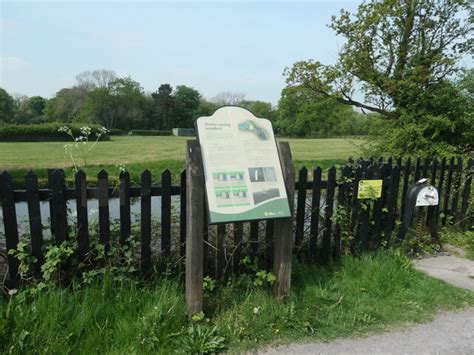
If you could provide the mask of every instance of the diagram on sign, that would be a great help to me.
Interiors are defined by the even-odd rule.
[[[209,117],[200,117],[196,124],[202,154],[205,176],[210,223],[219,223],[248,220],[289,217],[290,211],[275,139],[270,121],[255,117],[250,111],[234,106],[221,108]]]

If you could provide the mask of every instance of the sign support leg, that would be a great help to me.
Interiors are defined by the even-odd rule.
[[[186,253],[185,298],[188,312],[191,316],[201,312],[203,307],[203,229],[204,211],[203,207],[204,195],[204,176],[200,146],[197,140],[188,140],[186,147],[186,218],[187,222],[186,227]]]
[[[291,285],[291,269],[293,241],[293,220],[291,216],[290,218],[280,219],[275,219],[274,234],[274,272],[276,279],[273,290],[274,296],[278,299],[283,299],[289,296]],[[288,198],[290,202],[290,210],[293,215],[295,187],[295,175],[289,142],[279,142],[279,148],[280,158],[282,165],[282,170],[285,182]]]

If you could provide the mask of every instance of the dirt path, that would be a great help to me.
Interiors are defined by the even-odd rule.
[[[447,253],[441,255],[415,260],[413,264],[416,269],[425,273],[432,277],[440,279],[455,286],[468,289],[474,291],[474,261],[464,258],[454,256]]]
[[[342,339],[327,343],[320,342],[288,345],[263,349],[257,353],[262,354],[458,354],[474,355],[474,306],[463,311],[442,313],[436,316],[435,320],[429,323],[421,324],[402,330],[391,331],[381,334],[362,338]],[[474,290],[474,261],[453,256],[446,253],[438,256],[421,259],[414,262],[415,268],[433,277],[441,279],[456,286]]]
[[[433,322],[418,325],[402,330],[389,332],[364,338],[348,339],[337,340],[329,343],[315,343],[295,344],[259,350],[259,354],[455,354],[459,355],[464,354],[474,355],[474,307],[458,312],[440,313]]]

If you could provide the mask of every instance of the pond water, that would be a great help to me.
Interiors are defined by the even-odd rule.
[[[16,204],[16,210],[19,235],[29,233],[29,225],[28,208],[26,202],[20,202]],[[98,199],[90,199],[88,202],[88,213],[89,223],[97,221],[99,216],[98,203]],[[161,220],[161,196],[155,196],[151,198],[151,208],[152,218],[159,221]],[[119,198],[111,198],[109,201],[109,212],[111,220],[120,218],[120,203]],[[140,209],[141,207],[139,198],[131,198],[131,222],[133,223],[140,220]],[[43,226],[49,226],[50,214],[49,201],[41,201],[40,204],[41,217]],[[74,221],[76,217],[76,200],[68,200],[67,207],[69,211],[68,217]],[[179,212],[179,196],[171,196],[172,210]],[[0,207],[0,239],[4,239],[4,229],[2,212]],[[51,234],[49,228],[44,228],[43,235],[48,238]]]
[[[19,235],[29,234],[29,225],[28,208],[26,202],[16,203],[17,220]],[[42,223],[44,228],[43,233],[43,237],[48,238],[52,235],[49,228],[50,222],[49,201],[41,201],[40,206]],[[88,202],[88,212],[89,226],[93,223],[98,221],[99,212],[97,199],[90,199]],[[155,196],[151,198],[151,207],[152,218],[161,222],[161,196]],[[120,219],[120,203],[119,198],[111,198],[109,201],[109,208],[110,220]],[[140,221],[140,198],[131,198],[131,223]],[[76,221],[76,203],[74,199],[67,202],[69,220]],[[180,209],[179,203],[180,201],[180,196],[171,196],[172,213],[179,213]],[[306,199],[306,210],[305,229],[309,228],[310,222],[308,214],[310,212],[311,198],[309,195]],[[3,246],[5,242],[2,210],[0,207],[0,245]],[[321,196],[320,205],[320,210],[321,216],[324,212],[325,202],[325,196]],[[295,197],[295,209],[296,207],[297,197]]]

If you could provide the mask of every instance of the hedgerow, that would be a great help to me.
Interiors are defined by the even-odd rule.
[[[24,125],[6,124],[0,125],[0,141],[7,142],[30,142],[53,141],[70,141],[70,137],[68,135],[58,131],[60,127],[64,126],[64,123],[58,122],[53,122],[49,123],[28,125]],[[81,136],[80,127],[85,125],[81,123],[75,123],[73,124],[68,124],[74,135]],[[105,141],[110,140],[110,133],[107,135],[100,136],[100,141]],[[97,131],[102,126],[96,125],[87,125],[91,127],[93,131]],[[114,130],[111,135],[118,135],[116,131],[121,131],[119,130]]]

